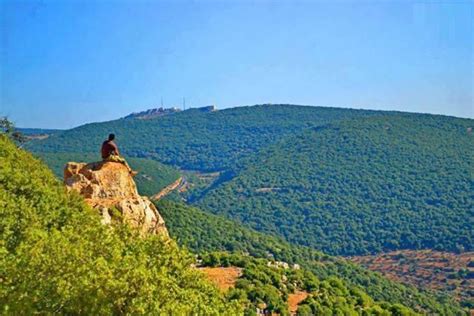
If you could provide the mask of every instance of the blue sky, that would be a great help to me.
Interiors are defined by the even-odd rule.
[[[474,1],[166,1],[2,1],[0,5],[1,48],[0,57],[0,115],[8,115],[20,127],[68,128],[88,122],[109,120],[159,105],[162,96],[165,106],[180,106],[184,96],[189,107],[215,104],[220,108],[267,103],[283,103],[436,113],[473,118],[473,77]]]

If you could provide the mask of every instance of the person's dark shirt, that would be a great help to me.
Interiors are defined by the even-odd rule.
[[[107,140],[103,142],[101,150],[101,154],[103,159],[105,159],[109,157],[109,156],[113,154],[115,155],[119,155],[119,153],[117,145],[112,141]]]

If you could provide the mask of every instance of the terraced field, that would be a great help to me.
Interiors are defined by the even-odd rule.
[[[380,272],[390,279],[401,282],[423,287],[429,289],[447,292],[451,293],[465,305],[474,308],[474,252],[467,252],[458,254],[428,250],[402,250],[370,256],[361,256],[351,257],[351,260],[368,268],[371,270]]]

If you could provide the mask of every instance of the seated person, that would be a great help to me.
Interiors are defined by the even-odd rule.
[[[118,146],[114,143],[115,135],[113,134],[109,134],[108,139],[109,140],[104,141],[102,145],[101,152],[102,158],[104,162],[116,162],[124,164],[133,176],[137,174],[137,172],[132,170],[131,168],[123,157],[120,157]]]

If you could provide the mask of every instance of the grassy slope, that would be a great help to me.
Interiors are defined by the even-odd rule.
[[[461,307],[451,299],[446,297],[437,297],[433,294],[420,291],[410,286],[406,286],[390,281],[379,274],[364,269],[348,261],[329,256],[306,247],[292,245],[277,237],[265,235],[244,227],[232,221],[202,211],[194,207],[170,201],[164,200],[156,203],[165,220],[171,236],[176,239],[178,243],[197,253],[216,251],[232,251],[242,253],[247,253],[253,256],[263,258],[270,258],[291,263],[298,263],[316,274],[319,278],[326,279],[336,275],[352,286],[359,286],[376,300],[403,304],[411,307],[416,310],[447,315],[462,314]]]
[[[332,124],[325,127],[312,129],[265,148],[245,163],[235,178],[218,186],[197,203],[205,209],[230,217],[260,231],[281,236],[291,242],[316,248],[327,253],[349,255],[370,253],[396,249],[413,249],[428,248],[455,251],[473,249],[474,237],[472,214],[474,195],[472,178],[474,143],[474,133],[467,133],[467,128],[473,125],[473,120],[426,115],[401,114],[384,117],[373,117]]]

